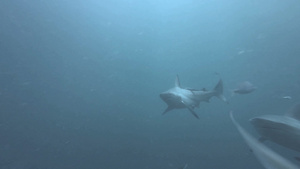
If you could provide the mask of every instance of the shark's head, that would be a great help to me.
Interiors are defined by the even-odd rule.
[[[266,115],[264,116],[256,117],[249,120],[255,129],[263,139],[271,140],[278,143],[278,142],[282,143],[284,138],[281,136],[286,136],[285,131],[287,131],[289,130],[289,126],[282,122],[280,120],[277,116],[273,115],[267,116]]]
[[[160,94],[160,98],[169,105],[172,105],[174,107],[179,107],[177,106],[176,105],[180,104],[180,108],[181,106],[181,97],[180,97],[173,93],[169,92],[164,92]]]
[[[300,127],[300,123],[296,121],[296,120],[289,117],[284,116],[270,115],[263,115],[265,116],[256,117],[249,120],[250,122],[254,127],[262,136],[271,137],[275,137],[279,135],[284,135],[293,133],[298,132],[300,135],[299,131]]]
[[[257,130],[261,133],[269,132],[273,132],[283,130],[285,126],[285,122],[282,120],[280,116],[272,115],[266,115],[264,116],[256,117],[249,120],[250,122],[255,128]]]
[[[295,132],[299,133],[298,135],[300,136],[300,104],[298,104],[293,107],[284,115],[265,115],[253,118],[249,120],[256,129],[261,131],[265,130],[269,132],[274,132],[275,130],[284,132],[286,133]]]
[[[271,115],[265,115],[263,116],[257,117],[250,119],[250,121],[259,134],[264,138],[274,142],[276,143],[300,152],[300,125],[299,121],[293,118],[287,116]]]
[[[160,94],[160,98],[164,101],[166,102],[173,97],[175,96],[171,93],[165,92],[164,92]]]

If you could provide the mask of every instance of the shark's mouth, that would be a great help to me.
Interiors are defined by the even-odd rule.
[[[165,101],[170,100],[173,96],[174,98],[173,94],[166,93],[162,93],[161,95],[160,93],[160,98]]]
[[[280,130],[280,127],[277,126],[281,124],[280,123],[275,122],[259,118],[252,118],[254,119],[250,119],[250,121],[255,127],[255,128],[267,130]]]
[[[260,126],[256,128],[259,128],[267,130],[282,130],[280,128],[272,126]]]
[[[252,119],[250,121],[256,129],[261,130],[259,131],[270,132],[277,132],[284,133],[289,132],[291,128],[285,124],[280,122],[272,121],[264,119],[256,118]]]
[[[166,102],[176,102],[180,100],[180,97],[177,96],[173,94],[169,93],[162,93],[161,95],[160,93],[160,98]]]
[[[164,93],[160,94],[161,99],[166,103],[167,103],[167,105],[177,108],[183,108],[186,106],[182,103],[181,98],[181,97],[175,95],[170,93]]]

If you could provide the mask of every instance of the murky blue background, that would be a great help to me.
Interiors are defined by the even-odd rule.
[[[202,168],[209,169],[245,169],[262,168],[240,136],[229,119],[228,112],[232,109],[239,123],[257,137],[248,119],[255,116],[265,114],[281,114],[300,100],[300,65],[300,22],[300,0],[265,0],[232,0],[226,1],[216,0],[53,0],[0,0],[0,169],[177,169],[188,163],[188,169]],[[176,74],[180,75],[181,85],[187,87],[212,89],[219,79],[218,72],[224,81],[224,93],[230,102],[229,106],[214,97],[210,103],[201,103],[200,108],[196,110],[201,120],[196,119],[185,109],[173,111],[161,116],[167,105],[159,98],[159,93],[173,87]],[[246,79],[259,88],[249,95],[231,95],[231,90]],[[266,143],[293,161],[294,152],[282,148],[274,144]],[[293,100],[283,100],[282,96],[291,96]]]

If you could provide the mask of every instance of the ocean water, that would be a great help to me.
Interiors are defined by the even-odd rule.
[[[198,0],[20,0],[0,0],[0,169],[178,169],[188,164],[187,169],[254,169],[263,168],[255,158],[230,120],[228,112],[232,110],[238,122],[254,136],[259,137],[247,120],[261,114],[282,114],[290,107],[300,101],[300,65],[300,1],[296,0],[243,0]],[[175,77],[178,73],[182,86],[200,89],[205,88],[211,91],[221,76],[224,83],[224,94],[229,101],[229,105],[213,97],[209,103],[201,103],[199,108],[195,109],[200,119],[194,118],[186,109],[174,110],[162,116],[166,104],[159,98],[159,94],[174,86]],[[242,81],[249,81],[257,87],[256,91],[247,95],[232,95],[231,91]],[[271,143],[267,145],[297,164],[293,157],[296,153]],[[282,96],[291,96],[292,100],[283,100]]]

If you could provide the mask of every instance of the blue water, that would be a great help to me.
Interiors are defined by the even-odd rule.
[[[218,0],[101,0],[1,0],[0,6],[0,169],[178,169],[188,163],[188,169],[241,169],[262,168],[229,119],[228,111],[233,110],[238,122],[256,137],[259,137],[247,120],[252,117],[264,114],[281,114],[300,100],[300,65],[300,22],[300,0],[265,0],[230,0],[226,1]],[[212,89],[221,76],[224,82],[224,93],[231,104],[226,104],[216,98],[212,98],[210,103],[202,103],[196,111],[201,120],[196,119],[185,109],[172,111],[162,116],[166,104],[159,98],[159,94],[174,86],[176,73],[180,78],[182,86],[203,89]],[[231,91],[242,81],[249,81],[259,88],[249,95],[231,95]],[[293,162],[294,152],[273,144],[267,144]],[[283,100],[282,96],[291,96],[292,100]]]

